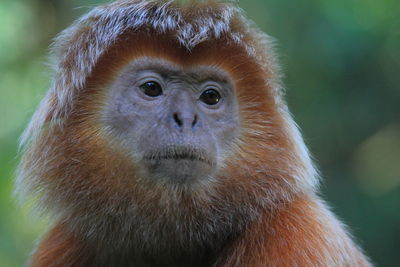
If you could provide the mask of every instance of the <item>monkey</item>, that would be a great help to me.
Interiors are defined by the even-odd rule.
[[[318,194],[319,177],[304,142],[285,101],[280,69],[272,38],[257,28],[234,3],[213,1],[190,1],[186,3],[158,0],[120,0],[95,8],[58,35],[52,48],[54,57],[54,76],[52,84],[33,116],[21,138],[21,160],[17,170],[16,191],[21,200],[34,197],[41,212],[50,215],[52,226],[40,241],[28,262],[29,266],[211,266],[219,267],[306,266],[372,266],[369,259]]]

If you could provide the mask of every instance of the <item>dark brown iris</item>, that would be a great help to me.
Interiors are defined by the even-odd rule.
[[[220,101],[221,97],[221,96],[217,90],[213,89],[207,89],[201,94],[200,99],[200,100],[208,105],[215,105]]]
[[[145,94],[148,96],[152,97],[156,97],[162,94],[162,88],[160,84],[154,81],[149,81],[139,86],[140,88],[143,92]]]

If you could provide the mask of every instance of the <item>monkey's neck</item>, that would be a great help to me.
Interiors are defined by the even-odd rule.
[[[61,223],[54,226],[41,243],[31,261],[32,266],[59,266],[53,264],[58,262],[71,263],[67,266],[80,266],[84,267],[99,266],[123,267],[128,266],[149,266],[153,267],[170,266],[182,267],[191,266],[212,266],[223,248],[228,241],[222,242],[217,246],[207,246],[187,249],[183,248],[178,248],[178,245],[171,243],[170,249],[164,252],[148,250],[145,250],[138,244],[137,248],[126,248],[122,250],[113,246],[113,242],[107,243],[107,247],[102,246],[86,239],[82,239],[82,236],[71,231],[67,225]]]
[[[118,253],[113,255],[105,261],[103,260],[97,261],[102,263],[105,262],[110,262],[105,266],[149,266],[154,267],[173,266],[179,267],[196,266],[201,267],[212,266],[217,259],[217,257],[220,253],[220,251],[216,251],[212,249],[208,248],[199,248],[197,252],[193,251],[177,251],[174,253],[153,255],[152,253],[137,253],[133,252],[123,255],[119,255]],[[95,265],[98,266],[97,262]]]

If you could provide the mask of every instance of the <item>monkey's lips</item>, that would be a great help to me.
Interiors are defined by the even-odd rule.
[[[181,160],[200,161],[212,165],[214,164],[207,154],[204,150],[196,149],[188,147],[168,147],[168,148],[160,150],[153,151],[146,154],[143,159],[148,161],[163,160]]]
[[[167,179],[175,182],[182,183],[195,180],[209,175],[215,168],[215,162],[204,150],[191,148],[192,147],[169,147],[164,149],[150,152],[143,157],[143,162],[150,174],[156,178]]]

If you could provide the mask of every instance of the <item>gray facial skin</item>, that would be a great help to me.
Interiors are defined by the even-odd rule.
[[[239,109],[232,81],[227,73],[214,66],[203,65],[190,68],[184,68],[169,61],[144,57],[135,60],[126,66],[108,89],[108,98],[104,107],[102,119],[106,129],[119,141],[145,173],[146,178],[174,184],[190,184],[210,179],[222,164],[225,157],[232,147],[239,128]]]

